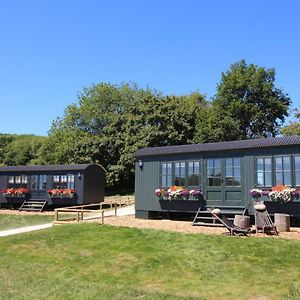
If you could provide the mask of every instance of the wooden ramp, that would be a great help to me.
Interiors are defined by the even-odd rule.
[[[33,199],[29,200],[25,200],[19,209],[19,211],[29,211],[42,212],[47,203],[47,200]]]

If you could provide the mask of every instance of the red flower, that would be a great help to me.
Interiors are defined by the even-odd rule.
[[[2,188],[1,193],[7,193],[7,188]]]

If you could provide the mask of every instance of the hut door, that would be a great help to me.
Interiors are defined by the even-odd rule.
[[[42,199],[47,199],[46,182],[46,175],[42,174],[40,175],[32,175],[31,178],[31,198]]]
[[[242,185],[241,178],[242,158],[218,158],[216,159],[207,159],[206,164],[206,193],[207,205],[216,207],[219,206],[239,206],[243,205],[244,201],[242,195]]]

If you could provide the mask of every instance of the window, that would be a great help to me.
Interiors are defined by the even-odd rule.
[[[46,188],[47,176],[43,174],[41,175],[32,175],[31,178],[31,190],[46,190]]]
[[[300,156],[295,156],[295,184],[296,186],[300,186]]]
[[[207,176],[208,186],[221,186],[221,159],[208,159],[207,162]]]
[[[226,161],[226,168],[225,175],[226,173],[225,184],[227,186],[241,186],[241,176],[240,172],[241,160],[240,158],[227,158]]]
[[[257,166],[256,170],[257,178],[257,186],[262,187],[271,187],[272,185],[272,158],[270,157],[263,157],[261,158],[257,158]]]
[[[172,163],[170,162],[166,162],[168,163],[161,163],[161,187],[168,187],[172,185]]]
[[[75,187],[75,176],[72,174],[68,174],[70,175],[54,175],[53,178],[53,182],[52,187],[58,189],[74,189]]]
[[[8,188],[25,188],[27,187],[28,177],[25,175],[19,175],[15,176],[9,176],[8,179]]]
[[[190,161],[192,162],[188,162],[188,181],[187,185],[191,187],[199,187],[200,185],[200,162],[198,161]]]
[[[175,165],[175,177],[174,184],[177,186],[185,186],[185,162],[176,162]]]
[[[291,161],[289,156],[283,156],[281,157],[275,157],[275,184],[278,185],[282,184],[284,185],[291,186]]]
[[[8,188],[13,188],[14,187],[15,179],[14,181],[14,176],[9,176],[8,179]]]
[[[75,182],[74,184],[75,180],[73,179],[75,179],[74,175],[68,175],[67,182],[67,188],[70,189],[74,189],[75,185]]]

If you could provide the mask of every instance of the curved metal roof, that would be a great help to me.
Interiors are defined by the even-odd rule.
[[[101,165],[95,164],[68,164],[66,165],[36,165],[16,166],[4,166],[0,167],[0,172],[36,172],[57,171],[83,171],[87,169],[88,167],[96,165],[103,169],[105,172],[105,170]]]
[[[295,146],[300,145],[300,135],[295,136],[279,137],[253,139],[233,141],[198,144],[183,145],[171,146],[160,147],[144,148],[138,150],[134,153],[134,157],[152,156],[159,155],[190,153],[209,152],[213,152],[231,150],[261,149],[274,147]]]

